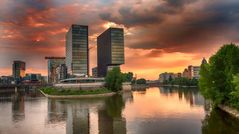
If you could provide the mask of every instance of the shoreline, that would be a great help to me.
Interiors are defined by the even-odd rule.
[[[195,88],[199,86],[192,86],[180,85],[161,85],[159,86],[166,87],[189,87],[192,88],[190,87]]]
[[[239,110],[236,109],[225,105],[221,105],[221,104],[217,106],[219,109],[229,114],[238,119],[239,119]]]
[[[104,93],[100,94],[96,94],[82,95],[49,95],[40,90],[40,91],[45,97],[53,99],[76,99],[87,98],[91,98],[104,97],[108,97],[112,96],[116,94],[116,92]]]

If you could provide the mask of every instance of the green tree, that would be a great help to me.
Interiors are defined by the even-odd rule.
[[[106,87],[110,90],[116,92],[122,90],[123,76],[123,75],[120,70],[120,68],[117,67],[113,68],[110,72],[109,70],[105,79],[106,83]]]
[[[146,80],[143,78],[141,78],[135,81],[137,82],[135,83],[140,84],[146,84]]]
[[[124,81],[125,82],[132,82],[133,78],[133,73],[131,72],[127,72],[129,73],[123,73]]]
[[[199,79],[200,90],[205,97],[210,99],[214,101],[217,104],[222,103],[226,103],[230,102],[230,98],[232,97],[232,91],[233,93],[235,89],[235,85],[231,82],[233,81],[233,76],[238,73],[239,73],[239,47],[234,44],[227,44],[229,45],[225,45],[218,50],[216,54],[211,57],[210,56],[209,63],[207,64],[203,64],[200,71],[200,81]]]

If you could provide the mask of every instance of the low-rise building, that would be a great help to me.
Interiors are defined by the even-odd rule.
[[[56,68],[57,82],[59,81],[67,78],[67,66],[65,64],[61,64]]]
[[[168,80],[173,79],[175,78],[175,74],[174,73],[170,73],[166,72],[165,73],[161,73],[159,76],[159,81],[162,83],[166,81],[170,81]]]
[[[194,79],[199,79],[200,75],[199,73],[200,71],[200,66],[195,66],[189,65],[187,69],[186,67],[183,72],[183,77],[190,79],[196,78]]]
[[[15,84],[14,83],[14,77],[10,76],[1,76],[0,79],[0,84],[5,85]]]

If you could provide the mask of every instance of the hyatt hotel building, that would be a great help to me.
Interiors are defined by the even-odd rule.
[[[97,72],[98,77],[105,77],[107,73],[107,71],[113,68],[114,67],[118,67],[123,64],[124,64],[125,60],[124,59],[124,30],[121,28],[110,28],[97,37]]]

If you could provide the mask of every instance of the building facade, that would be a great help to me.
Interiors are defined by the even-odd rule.
[[[63,64],[59,65],[56,69],[57,79],[57,83],[59,81],[67,78],[67,68],[65,64]]]
[[[200,75],[199,72],[200,74],[200,66],[195,66],[189,65],[191,66],[187,66],[189,67],[185,69],[183,73],[183,77],[190,79],[196,78],[194,79],[199,79]]]
[[[25,62],[21,61],[14,61],[12,67],[12,75],[15,80],[19,79],[19,80],[25,76],[26,65]]]
[[[124,55],[124,30],[121,28],[110,28],[97,37],[97,57],[98,77],[105,77],[109,68],[111,68],[115,66],[118,67],[123,64],[124,64],[125,60]]]
[[[92,69],[92,76],[94,77],[98,77],[98,72],[97,74],[98,69],[99,68],[95,67],[93,68]]]
[[[162,83],[166,81],[169,81],[171,78],[171,80],[175,78],[175,74],[174,73],[170,73],[166,72],[165,73],[161,73],[159,76],[159,80],[161,84]]]
[[[85,26],[73,24],[70,28],[66,35],[66,64],[68,71],[69,74],[71,75],[82,76],[89,75],[89,58],[88,39],[88,26]]]
[[[60,64],[65,64],[65,57],[46,57],[44,58],[48,60],[48,83],[56,83],[57,81],[57,76],[58,78],[56,70],[58,66],[62,65]]]
[[[5,85],[7,85],[14,84],[14,78],[11,76],[1,76],[0,79],[0,84]]]

